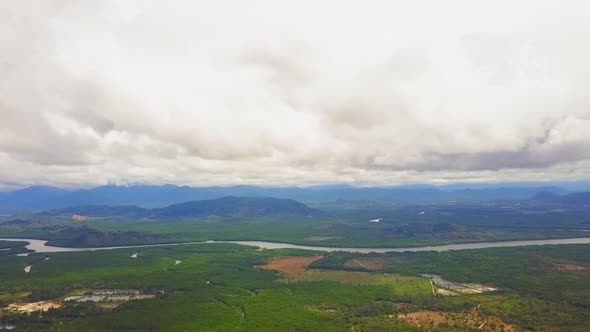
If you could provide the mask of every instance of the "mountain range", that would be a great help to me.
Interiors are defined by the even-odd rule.
[[[192,201],[175,204],[162,208],[147,209],[135,206],[116,206],[94,205],[78,206],[52,210],[40,213],[40,215],[51,216],[63,216],[67,217],[76,216],[80,218],[95,217],[116,217],[141,218],[158,220],[192,218],[212,216],[251,217],[282,217],[297,216],[304,217],[322,214],[319,210],[310,208],[303,204],[291,199],[228,196],[216,199]]]
[[[474,185],[470,188],[465,185],[431,186],[422,185],[391,187],[356,187],[345,185],[306,187],[272,187],[250,186],[212,187],[195,187],[168,185],[141,185],[123,186],[109,185],[88,189],[72,190],[43,186],[35,186],[9,192],[0,192],[0,211],[38,211],[84,205],[133,205],[145,208],[164,207],[173,204],[190,201],[214,199],[229,196],[252,197],[266,197],[292,199],[306,203],[341,201],[370,201],[412,203],[427,202],[460,201],[517,200],[527,199],[541,192],[549,192],[559,195],[568,194],[567,190],[557,186],[518,184],[507,184],[506,187],[495,185],[488,186]]]
[[[532,200],[538,202],[548,204],[570,205],[581,206],[590,205],[590,192],[579,192],[562,195],[552,192],[543,191],[536,194],[532,197]]]

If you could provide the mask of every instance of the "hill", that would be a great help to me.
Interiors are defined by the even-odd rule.
[[[567,204],[584,205],[590,205],[590,192],[577,192],[579,193],[574,193],[568,194],[563,196],[563,201],[567,203]]]
[[[275,216],[306,216],[320,213],[319,210],[312,209],[301,203],[291,199],[266,198],[252,197],[241,197],[229,196],[218,199],[186,202],[172,205],[168,207],[160,209],[153,209],[151,217],[155,219],[197,217],[201,217],[211,215],[225,216],[244,217]]]
[[[14,210],[29,209],[33,208],[38,209],[53,208],[60,204],[59,202],[66,199],[72,192],[60,188],[44,186],[33,186],[14,191],[2,193],[0,197],[0,209]]]
[[[271,217],[300,216],[318,215],[321,211],[310,208],[303,204],[294,200],[287,199],[252,197],[243,197],[227,196],[220,199],[192,201],[176,204],[163,208],[147,209],[135,206],[120,206],[92,205],[78,206],[48,211],[38,214],[45,216],[62,216],[69,217],[73,215],[92,217],[114,217],[137,218],[148,218],[157,220],[195,218],[210,216],[241,217],[260,217],[264,216]]]

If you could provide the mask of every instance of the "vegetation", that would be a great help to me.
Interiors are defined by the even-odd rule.
[[[14,255],[28,252],[23,242],[0,241],[0,306],[41,301],[54,301],[62,306],[43,313],[25,313],[0,309],[0,325],[16,325],[20,330],[99,331],[131,330],[308,331],[416,331],[435,328],[441,331],[463,331],[476,329],[485,322],[483,330],[588,331],[590,326],[590,245],[535,246],[440,252],[414,252],[379,254],[325,253],[301,250],[263,250],[231,244],[200,244],[91,251]],[[390,246],[413,246],[465,242],[583,236],[590,225],[585,207],[530,202],[446,203],[408,205],[380,202],[343,202],[317,203],[311,207],[287,200],[274,201],[232,198],[234,207],[225,206],[222,199],[209,207],[196,202],[173,206],[169,215],[153,218],[160,209],[94,206],[49,213],[0,216],[0,231],[3,237],[30,237],[50,240],[50,245],[86,247],[215,240],[268,240],[309,245],[365,247]],[[423,274],[434,274],[453,282],[466,284],[475,283],[497,288],[491,292],[443,297]],[[101,290],[130,290],[157,296],[153,299],[88,302],[64,301],[67,296],[90,294]],[[380,223],[369,221],[381,217]]]
[[[313,263],[311,267],[334,270],[367,270],[360,266],[348,264],[352,259],[377,260],[383,265],[378,271],[411,275],[420,275],[424,273],[431,273],[440,275],[447,279],[459,282],[481,283],[499,288],[500,292],[446,298],[430,304],[429,308],[446,311],[465,309],[479,304],[483,312],[501,317],[507,322],[516,324],[526,329],[557,329],[565,326],[569,330],[586,330],[590,324],[590,245],[560,245],[558,246],[533,246],[517,248],[501,248],[439,252],[415,252],[361,255],[337,253],[328,255],[323,259]]]
[[[88,205],[71,207],[48,211],[38,214],[42,216],[54,217],[59,216],[69,218],[73,215],[80,215],[86,217],[97,217],[102,218],[106,217],[140,219],[147,221],[194,218],[205,217],[212,215],[237,217],[284,216],[305,216],[322,213],[318,210],[312,209],[301,203],[290,199],[228,196],[216,199],[193,201],[175,204],[162,208],[147,209],[136,206],[126,206]]]
[[[0,288],[11,294],[30,292],[22,301],[34,301],[60,298],[71,292],[82,289],[126,288],[165,291],[157,299],[131,302],[111,310],[99,310],[94,307],[75,309],[83,311],[72,317],[62,311],[72,312],[72,308],[68,306],[46,313],[41,320],[35,315],[18,317],[19,326],[35,329],[45,329],[62,323],[60,330],[79,330],[89,326],[101,330],[133,328],[138,329],[181,330],[288,330],[296,328],[307,330],[345,329],[363,322],[364,318],[354,318],[356,308],[376,299],[397,300],[398,296],[389,286],[378,283],[345,285],[331,280],[285,284],[274,282],[278,277],[275,272],[255,268],[273,255],[301,254],[297,251],[259,251],[234,245],[208,244],[141,249],[139,259],[131,259],[132,249],[89,252],[53,253],[47,261],[40,254],[24,257],[3,257],[0,263],[4,268],[0,272]],[[28,265],[34,266],[31,273],[24,275],[22,268]],[[5,318],[14,323],[14,315]],[[176,259],[182,260],[182,264],[174,265]],[[335,312],[323,308],[335,308]]]
[[[323,212],[308,214],[308,208],[303,208],[300,215],[290,215],[291,207],[276,207],[272,204],[262,212],[255,205],[243,210],[240,202],[230,215],[214,214],[215,209],[223,209],[224,204],[207,208],[211,215],[201,215],[195,207],[196,217],[166,217],[161,219],[142,216],[129,217],[136,208],[122,207],[111,207],[119,216],[105,216],[105,207],[79,207],[89,210],[68,209],[56,214],[25,214],[0,218],[0,232],[6,237],[31,237],[52,240],[51,244],[79,246],[108,246],[126,244],[200,241],[213,240],[261,240],[325,246],[374,247],[386,246],[399,247],[471,242],[576,237],[584,236],[590,227],[586,209],[582,207],[543,205],[529,202],[463,203],[445,203],[414,205],[387,204],[377,202],[352,204],[347,202],[315,204],[312,208]],[[172,209],[183,216],[184,205]],[[76,214],[89,217],[83,220],[71,219]],[[268,216],[264,214],[271,208],[276,210]],[[376,218],[381,218],[380,223],[368,222]],[[279,200],[290,206],[291,201]]]
[[[12,303],[62,299],[69,294],[78,294],[97,289],[134,289],[157,294],[156,299],[131,301],[112,308],[90,303],[70,303],[40,315],[28,315],[1,311],[0,322],[14,324],[25,330],[47,330],[55,328],[61,331],[96,330],[167,330],[272,331],[280,330],[331,331],[382,329],[396,331],[414,331],[420,328],[401,318],[400,314],[424,310],[445,313],[456,313],[454,317],[472,316],[492,318],[522,329],[584,331],[589,328],[588,302],[589,270],[572,269],[572,265],[590,267],[590,245],[573,245],[453,251],[441,253],[431,252],[379,254],[358,254],[332,253],[315,262],[295,278],[285,282],[285,273],[259,268],[272,259],[288,256],[318,255],[314,252],[298,250],[259,250],[232,244],[200,244],[102,251],[35,254],[26,257],[0,256],[0,306]],[[499,288],[497,292],[449,297],[433,296],[428,280],[419,276],[423,273],[436,273],[452,281],[485,283]],[[466,330],[467,328],[445,323],[438,327],[444,331]],[[353,258],[372,268],[355,267],[349,263]],[[23,267],[33,265],[31,273],[24,273]],[[138,259],[130,257],[139,250]]]
[[[21,254],[30,252],[29,251],[25,246],[28,244],[26,242],[6,241],[1,241],[0,239],[0,256],[5,256]]]

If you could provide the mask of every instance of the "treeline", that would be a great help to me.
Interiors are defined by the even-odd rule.
[[[20,254],[27,253],[32,251],[26,248],[27,243],[22,241],[0,241],[0,256],[4,256]]]
[[[54,246],[73,247],[90,247],[113,246],[124,246],[146,244],[166,243],[173,242],[170,238],[164,235],[150,234],[135,232],[134,231],[120,232],[101,231],[86,227],[59,227],[52,235],[53,240],[49,241],[48,245]]]

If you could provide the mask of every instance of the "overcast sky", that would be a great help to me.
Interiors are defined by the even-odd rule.
[[[0,0],[0,189],[39,184],[73,187],[132,183],[305,185],[323,183],[349,183],[367,185],[590,178],[590,1],[391,1],[300,1],[160,1],[26,1]]]

